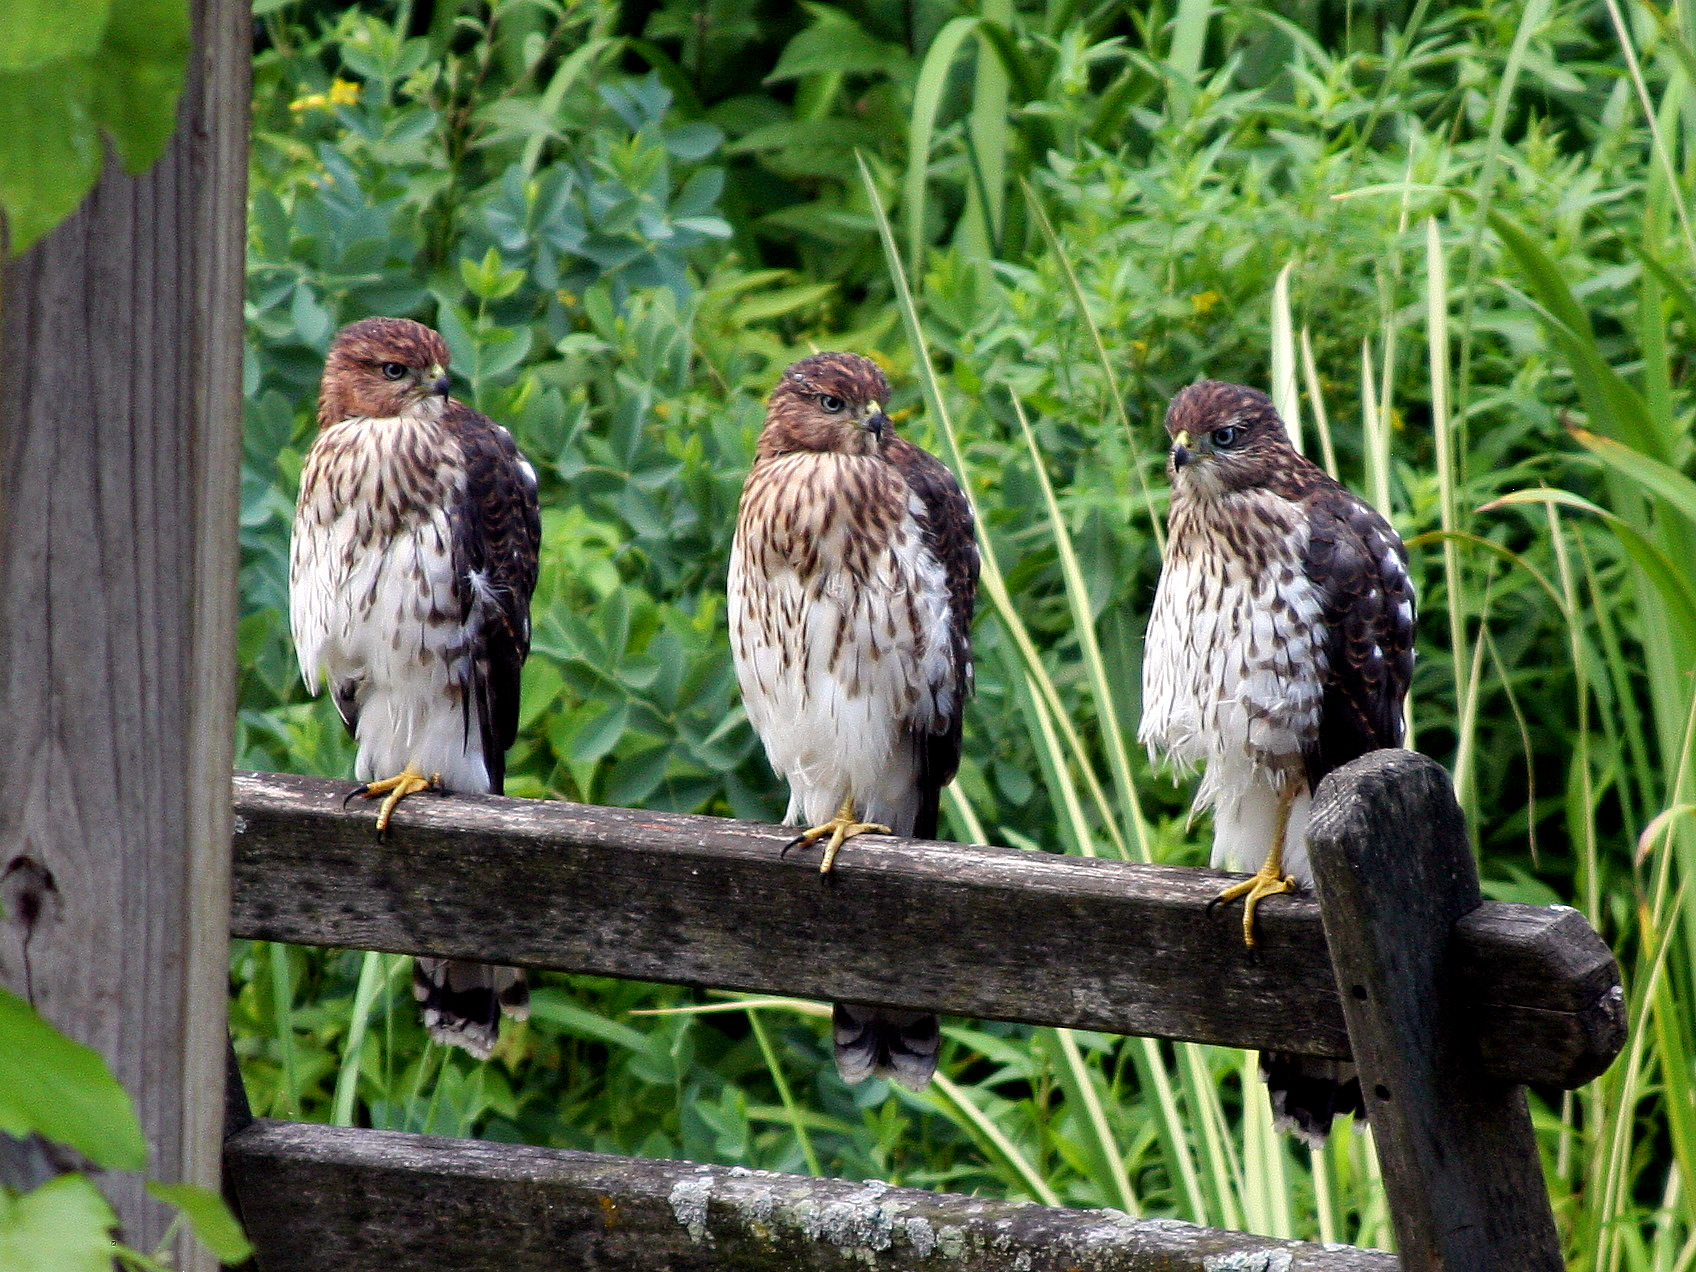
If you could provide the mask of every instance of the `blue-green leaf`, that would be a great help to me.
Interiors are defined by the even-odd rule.
[[[75,1149],[97,1165],[108,1169],[144,1170],[147,1163],[147,1144],[130,1099],[98,1053],[64,1036],[40,1017],[24,1000],[0,988],[0,1131],[20,1137],[34,1132]]]

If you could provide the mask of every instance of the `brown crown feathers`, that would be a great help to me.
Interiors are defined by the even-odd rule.
[[[882,371],[869,358],[849,353],[820,353],[790,365],[769,398],[766,423],[758,444],[759,458],[801,450],[865,454],[876,453],[882,440],[894,436],[884,411],[891,389]]]
[[[439,333],[410,319],[379,317],[358,321],[343,328],[332,343],[321,382],[318,421],[323,428],[354,417],[391,418],[431,396],[446,397],[448,385],[446,370],[451,356]]]

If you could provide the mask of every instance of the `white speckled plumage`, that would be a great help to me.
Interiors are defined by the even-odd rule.
[[[813,827],[802,840],[835,830],[823,864],[845,836],[875,824],[902,835],[935,836],[940,792],[958,768],[963,708],[971,690],[970,626],[978,567],[970,507],[953,476],[938,461],[898,436],[883,411],[889,390],[883,374],[868,359],[848,354],[820,354],[790,366],[774,392],[738,513],[728,577],[730,639],[744,706],[774,768],[789,785],[788,823]],[[832,1017],[837,1071],[850,1083],[877,1073],[919,1090],[934,1073],[940,1041],[935,1015],[837,1003]]]
[[[889,825],[896,834],[912,835],[921,799],[916,736],[943,731],[955,709],[959,677],[949,650],[950,600],[944,567],[924,544],[913,495],[886,462],[875,457],[799,451],[771,460],[760,484],[751,486],[733,545],[728,578],[730,634],[744,706],[775,770],[790,784],[789,825],[824,823],[849,796],[863,820]],[[881,544],[847,545],[848,537],[859,533],[847,501],[855,495],[907,504]],[[856,551],[865,553],[867,572],[863,577],[842,567]],[[806,540],[814,551],[798,562],[786,545]],[[808,560],[818,568],[803,576]]]
[[[1270,842],[1276,813],[1276,780],[1301,773],[1303,747],[1317,733],[1327,669],[1322,595],[1298,567],[1306,547],[1307,522],[1288,501],[1256,491],[1229,493],[1220,520],[1263,524],[1269,559],[1282,567],[1250,571],[1235,561],[1214,528],[1214,518],[1176,518],[1147,631],[1143,670],[1143,711],[1138,736],[1153,758],[1164,753],[1183,771],[1206,765],[1195,799],[1196,810],[1214,810],[1213,867],[1241,871],[1257,870]],[[1292,809],[1286,839],[1286,869],[1301,883],[1311,883],[1305,841],[1307,799],[1303,795]]]
[[[378,820],[381,827],[396,801],[436,777],[448,791],[499,794],[516,725],[520,668],[529,649],[529,605],[535,582],[540,529],[535,475],[504,428],[446,395],[448,350],[438,334],[410,320],[374,317],[339,332],[327,360],[319,401],[320,431],[304,467],[291,544],[290,623],[304,680],[314,693],[326,687],[357,745],[355,776],[378,790],[396,787]],[[520,969],[422,957],[416,964],[415,987],[431,1037],[485,1057],[495,1042],[501,1012],[521,1019],[527,1012],[527,989]]]
[[[1380,515],[1294,451],[1267,396],[1241,386],[1203,381],[1176,394],[1166,419],[1172,498],[1168,542],[1145,647],[1140,741],[1182,770],[1205,764],[1194,807],[1214,810],[1213,866],[1257,874],[1254,880],[1222,891],[1221,900],[1245,897],[1245,939],[1253,943],[1252,905],[1285,889],[1285,880],[1313,884],[1306,837],[1314,788],[1327,772],[1375,748],[1401,744],[1403,704],[1413,665],[1414,601],[1402,543]],[[1277,1125],[1322,1143],[1335,1113],[1365,1113],[1357,1081],[1333,1062],[1268,1053],[1261,1058]],[[1270,853],[1278,836],[1281,801],[1288,801],[1280,853]]]
[[[365,783],[412,768],[427,775],[440,774],[447,789],[479,794],[491,788],[475,701],[464,690],[470,679],[468,660],[489,609],[485,596],[467,610],[459,599],[450,510],[463,498],[463,464],[458,445],[440,424],[440,397],[416,413],[389,419],[354,418],[324,429],[308,463],[291,546],[291,626],[304,680],[313,693],[328,685],[359,743],[354,776]],[[388,525],[372,524],[384,514],[381,493],[413,487],[418,497],[395,510]],[[422,454],[434,457],[434,463],[420,472],[406,458]]]

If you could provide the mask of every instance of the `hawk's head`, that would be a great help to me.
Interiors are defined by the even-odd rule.
[[[869,358],[849,353],[821,353],[789,365],[769,400],[765,427],[758,444],[761,456],[804,450],[873,455],[893,430],[883,410],[891,389],[882,371]]]
[[[1195,498],[1210,498],[1229,491],[1266,485],[1277,474],[1287,469],[1296,458],[1281,421],[1268,396],[1254,389],[1215,381],[1202,381],[1185,387],[1172,399],[1164,425],[1172,441],[1166,471],[1176,487]]]
[[[445,402],[449,384],[446,372],[450,354],[440,334],[413,320],[380,317],[362,320],[343,328],[332,343],[322,379],[318,417],[321,428],[355,417],[390,418]]]

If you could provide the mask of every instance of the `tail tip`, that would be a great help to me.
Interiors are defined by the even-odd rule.
[[[837,1003],[833,1005],[832,1025],[836,1067],[843,1081],[852,1085],[874,1076],[888,1079],[915,1093],[924,1089],[935,1075],[940,1047],[939,1018],[933,1014],[897,1011],[854,1004]]]

